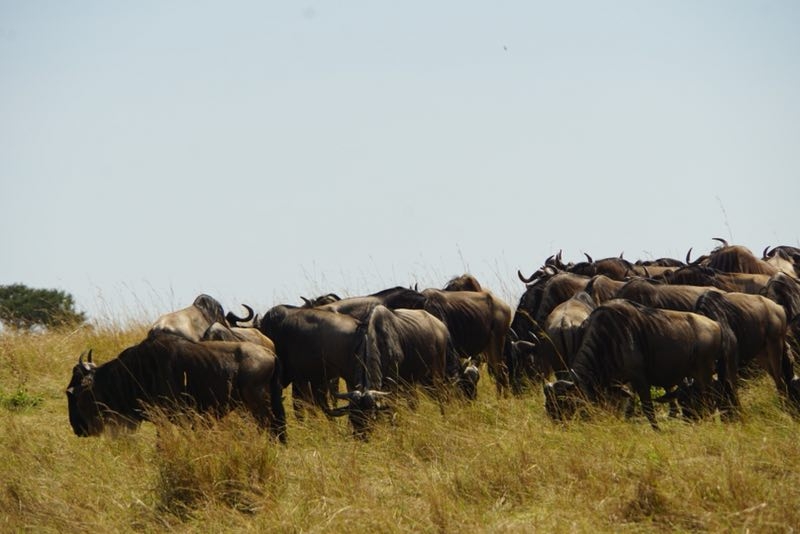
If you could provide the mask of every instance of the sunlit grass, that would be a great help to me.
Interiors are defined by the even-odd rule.
[[[406,532],[721,531],[783,532],[800,525],[800,456],[797,442],[798,424],[781,407],[770,381],[757,379],[741,395],[745,413],[741,423],[725,424],[714,418],[692,425],[660,415],[661,432],[654,432],[641,417],[628,421],[598,410],[587,419],[561,425],[547,420],[539,388],[522,397],[497,399],[492,382],[483,375],[477,403],[448,403],[442,416],[436,403],[423,395],[416,412],[400,402],[395,418],[380,422],[366,443],[353,439],[345,419],[329,420],[320,415],[297,421],[287,400],[289,443],[283,447],[258,430],[248,415],[235,413],[219,422],[182,425],[144,423],[136,433],[82,439],[74,436],[68,422],[64,391],[79,354],[92,346],[96,362],[108,360],[143,337],[144,329],[86,329],[45,334],[0,336],[0,391],[38,400],[20,409],[0,408],[0,531],[63,532],[177,531],[182,532],[273,532],[402,531]]]

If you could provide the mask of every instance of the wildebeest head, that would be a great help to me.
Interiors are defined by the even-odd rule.
[[[470,358],[461,372],[458,382],[460,389],[467,399],[473,400],[477,398],[477,385],[480,379],[480,373],[478,368]]]
[[[579,389],[574,381],[561,379],[550,383],[545,383],[543,387],[545,400],[545,406],[546,412],[551,419],[556,420],[567,420],[572,418],[578,410],[581,398]]]
[[[349,400],[348,406],[333,408],[328,415],[337,416],[341,416],[348,415],[353,428],[354,435],[362,439],[366,439],[371,422],[376,419],[379,410],[388,409],[381,400],[390,395],[388,392],[373,390],[366,390],[358,386],[355,390],[344,393],[333,393],[337,399]]]
[[[103,423],[99,408],[95,401],[93,389],[96,367],[92,360],[92,353],[90,349],[85,363],[83,359],[83,353],[79,358],[78,362],[73,369],[72,378],[66,390],[68,404],[69,420],[75,434],[81,437],[94,436],[103,432]]]

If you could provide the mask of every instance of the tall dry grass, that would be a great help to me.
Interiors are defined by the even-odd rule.
[[[610,532],[713,531],[788,532],[800,525],[800,466],[799,425],[780,406],[774,389],[766,380],[756,380],[741,393],[745,415],[741,423],[725,424],[715,419],[693,424],[664,419],[658,433],[641,419],[626,421],[604,412],[594,413],[590,419],[559,426],[547,420],[539,390],[519,398],[496,398],[493,385],[484,376],[477,403],[451,403],[442,417],[437,404],[423,396],[416,412],[401,405],[394,420],[381,422],[367,443],[352,439],[346,421],[311,417],[299,423],[289,411],[289,445],[281,446],[259,431],[248,415],[236,413],[216,423],[196,419],[185,425],[146,423],[135,433],[95,438],[75,438],[68,423],[64,390],[78,355],[91,345],[97,361],[105,361],[144,336],[143,328],[126,330],[77,330],[35,335],[0,336],[0,393],[40,399],[39,403],[0,406],[0,532],[334,532],[348,530],[387,532]]]

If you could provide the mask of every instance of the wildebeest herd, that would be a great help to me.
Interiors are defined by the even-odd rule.
[[[451,398],[476,399],[480,365],[484,364],[499,394],[527,395],[535,387],[543,387],[546,413],[555,420],[571,418],[593,404],[633,413],[637,396],[645,417],[657,429],[652,393],[654,386],[666,392],[654,400],[670,403],[670,414],[693,420],[717,412],[724,421],[738,418],[741,409],[738,393],[743,377],[765,372],[770,376],[785,407],[800,414],[800,381],[794,372],[800,329],[800,248],[785,246],[765,249],[760,259],[746,248],[718,239],[721,246],[692,261],[691,248],[684,261],[671,258],[632,262],[620,257],[565,264],[559,251],[529,277],[517,273],[525,288],[515,311],[468,274],[453,279],[442,289],[419,290],[399,286],[361,297],[341,298],[332,293],[294,305],[276,305],[259,317],[248,305],[246,317],[224,312],[220,302],[201,294],[191,306],[161,316],[151,327],[146,338],[99,367],[81,354],[66,392],[71,426],[78,436],[98,435],[108,425],[135,428],[156,406],[175,416],[188,408],[219,417],[238,406],[248,409],[258,424],[283,442],[287,439],[283,392],[290,384],[295,415],[301,419],[309,408],[323,411],[328,417],[348,416],[355,435],[364,439],[383,411],[391,411],[397,399],[406,399],[413,408],[420,388],[437,401],[443,411]]]

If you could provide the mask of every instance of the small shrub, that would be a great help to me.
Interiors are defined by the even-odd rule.
[[[8,410],[17,411],[35,407],[40,405],[43,400],[43,396],[29,393],[26,389],[20,388],[15,393],[8,395],[0,391],[0,406]]]

